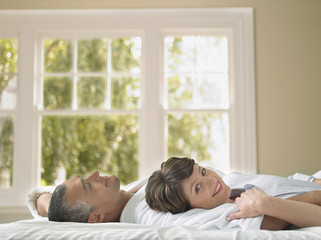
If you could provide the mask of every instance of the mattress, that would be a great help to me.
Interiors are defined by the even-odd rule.
[[[241,240],[262,239],[272,239],[276,240],[293,239],[321,239],[321,227],[312,227],[293,230],[267,231],[269,230],[252,230],[242,231],[241,229],[232,231],[216,230],[211,231],[207,230],[200,230],[191,226],[182,226],[156,227],[138,224],[118,223],[100,223],[96,224],[80,223],[71,223],[53,222],[42,220],[33,219],[31,220],[25,220],[4,224],[0,224],[0,239],[30,239],[34,240],[41,239],[66,239],[70,240],[75,239],[79,240],[86,239],[140,239],[142,240],[161,239],[229,239]]]

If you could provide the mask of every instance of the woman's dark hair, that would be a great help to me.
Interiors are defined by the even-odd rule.
[[[146,201],[152,209],[164,212],[178,213],[186,211],[190,209],[190,205],[185,196],[181,185],[182,181],[188,178],[192,175],[195,162],[194,160],[186,157],[182,158],[174,157],[170,157],[167,161],[162,163],[161,170],[155,171],[151,176],[148,181],[146,188]]]

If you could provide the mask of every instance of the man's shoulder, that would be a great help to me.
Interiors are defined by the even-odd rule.
[[[136,220],[136,209],[139,203],[141,203],[144,199],[145,201],[145,188],[146,184],[138,190],[129,200],[125,206],[121,214],[120,221],[120,222],[133,223],[137,223]]]

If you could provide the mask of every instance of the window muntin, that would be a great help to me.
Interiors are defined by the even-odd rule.
[[[17,73],[18,51],[18,40],[15,38],[0,38],[0,188],[10,188],[12,185],[13,165],[14,143],[14,125],[15,113],[17,98]]]

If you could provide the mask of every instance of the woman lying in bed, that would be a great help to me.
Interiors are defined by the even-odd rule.
[[[255,188],[244,193],[234,201],[241,211],[227,215],[227,220],[242,218],[254,217],[264,214],[266,215],[261,225],[261,229],[269,229],[273,230],[282,229],[288,226],[287,222],[291,223],[298,227],[321,226],[321,191],[313,191],[303,194],[303,185],[304,181],[299,181],[295,182],[298,186],[287,185],[286,179],[275,176],[275,186],[266,186],[267,184],[265,175],[243,175],[238,173],[226,175],[222,178],[215,172],[210,169],[199,166],[192,159],[184,158],[177,158],[173,157],[163,163],[160,170],[153,173],[148,182],[146,189],[146,200],[148,204],[152,209],[165,212],[177,213],[184,212],[190,209],[195,208],[212,209],[226,203],[234,203],[233,199],[230,198],[231,194],[231,190],[230,186],[240,188],[247,184],[253,184],[259,188],[264,190],[267,194]],[[313,179],[314,183],[321,185],[320,179]],[[280,199],[285,197],[289,199]]]

